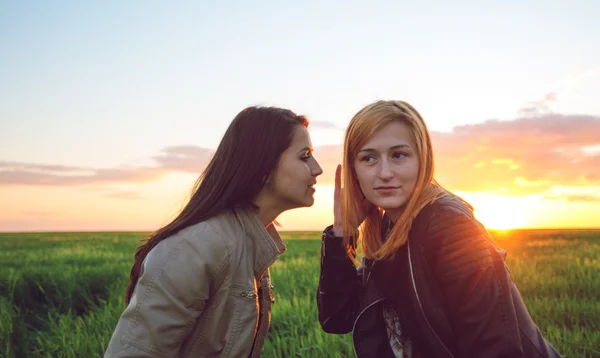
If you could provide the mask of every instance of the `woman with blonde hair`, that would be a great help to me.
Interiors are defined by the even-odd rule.
[[[474,217],[470,205],[438,184],[434,179],[434,159],[431,139],[424,121],[414,107],[404,101],[377,101],[360,110],[351,121],[345,135],[343,166],[336,169],[334,204],[334,223],[323,231],[321,270],[317,299],[320,324],[325,332],[335,334],[351,333],[357,357],[428,357],[490,357],[561,357],[543,337],[530,316],[504,262],[505,253],[497,248],[484,227]],[[356,260],[358,243],[362,247],[363,260],[357,269]]]

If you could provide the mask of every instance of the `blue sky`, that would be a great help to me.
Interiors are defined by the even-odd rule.
[[[258,103],[282,105],[307,114],[315,121],[327,121],[343,127],[355,111],[374,98],[406,98],[422,111],[431,128],[448,129],[457,124],[478,122],[491,118],[510,119],[525,102],[537,100],[571,77],[600,65],[600,1],[463,2],[344,2],[284,4],[280,2],[184,2],[132,1],[80,2],[6,1],[1,4],[0,44],[4,54],[0,58],[0,114],[2,121],[0,138],[5,156],[18,160],[79,164],[112,165],[142,157],[165,145],[187,143],[215,147],[228,122],[244,106]],[[585,103],[587,110],[600,113],[598,103]]]
[[[232,118],[245,106],[257,104],[282,106],[307,115],[314,122],[311,132],[315,146],[342,143],[343,130],[353,114],[364,105],[379,98],[407,100],[420,111],[432,130],[446,132],[457,126],[481,123],[488,119],[515,120],[523,108],[548,106],[552,111],[565,114],[600,115],[600,1],[584,1],[527,1],[483,2],[469,1],[381,2],[335,1],[273,2],[139,1],[1,1],[0,11],[0,161],[103,168],[152,165],[153,159],[164,147],[186,145],[214,149]]]

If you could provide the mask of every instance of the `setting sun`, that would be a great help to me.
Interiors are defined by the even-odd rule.
[[[527,212],[527,204],[526,199],[493,195],[479,194],[468,194],[460,195],[471,204],[475,209],[474,213],[476,217],[487,229],[504,230],[514,229],[526,227],[531,224]]]

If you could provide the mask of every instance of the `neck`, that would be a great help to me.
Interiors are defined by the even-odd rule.
[[[267,227],[285,210],[280,208],[267,197],[259,194],[254,201],[254,204],[260,209],[258,214],[259,218],[265,227]]]
[[[405,208],[404,204],[402,207],[394,209],[389,210],[385,210],[385,215],[387,215],[389,217],[393,224],[395,224],[398,220],[403,212]]]

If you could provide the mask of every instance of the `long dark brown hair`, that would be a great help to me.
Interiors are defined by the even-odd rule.
[[[195,183],[190,200],[173,221],[151,234],[149,238],[136,249],[135,260],[130,273],[130,281],[126,289],[125,302],[129,304],[140,275],[142,264],[147,255],[158,243],[185,228],[210,218],[227,209],[240,208],[259,209],[253,204],[253,200],[265,184],[265,180],[277,164],[281,155],[289,146],[297,126],[308,127],[308,120],[303,116],[298,115],[287,109],[272,107],[248,107],[240,112],[230,124],[209,164]]]

